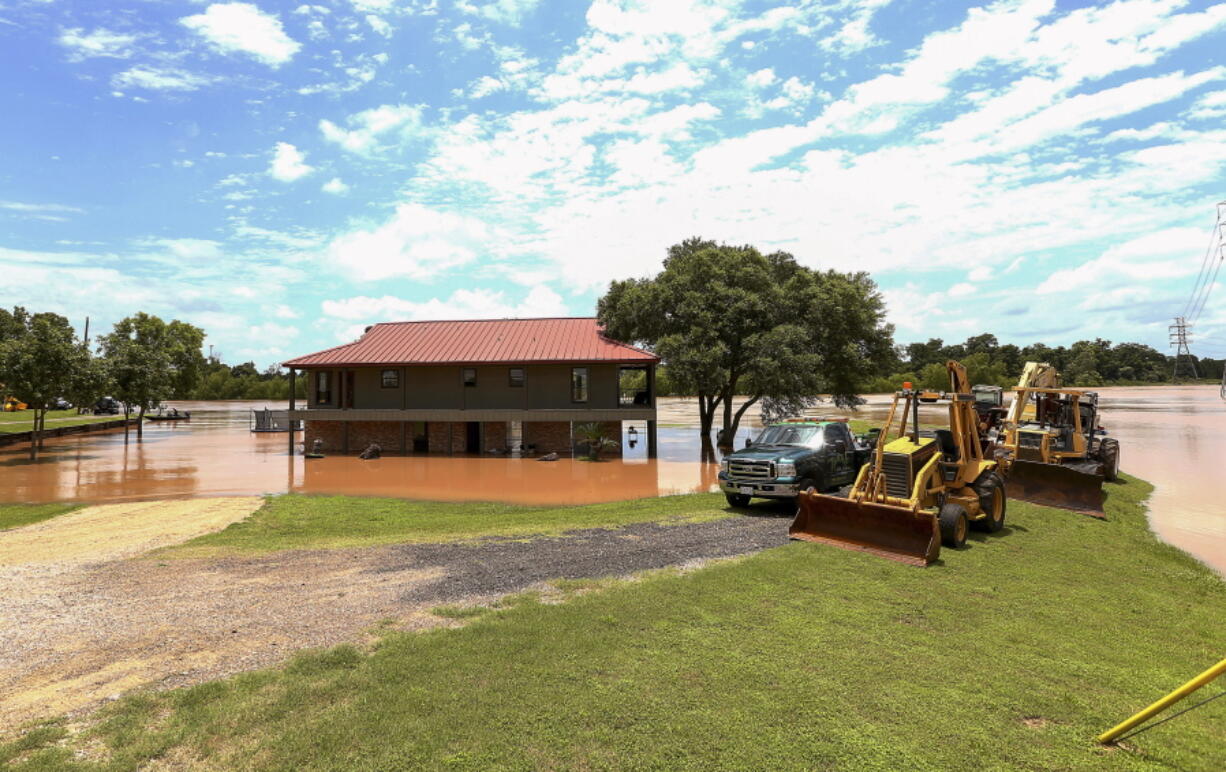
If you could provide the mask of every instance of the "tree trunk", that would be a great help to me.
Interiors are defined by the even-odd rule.
[[[698,396],[700,412],[700,432],[705,443],[710,443],[710,435],[713,425],[715,415],[715,411],[720,402],[720,398],[715,395],[711,395],[700,392]]]
[[[130,420],[130,406],[125,402],[124,405],[124,419],[125,439],[125,443],[127,443],[129,439],[129,434],[130,428],[129,424]]]
[[[35,407],[31,431],[30,454],[30,459],[32,462],[37,460],[37,456],[38,452],[40,435],[39,430],[39,409]]]
[[[731,428],[728,434],[728,446],[732,447],[734,443],[734,439],[741,420],[743,416],[751,406],[759,401],[761,395],[755,395],[744,403],[735,413],[732,419]]]
[[[143,439],[143,420],[145,412],[145,406],[141,405],[138,413],[137,436],[139,442]]]

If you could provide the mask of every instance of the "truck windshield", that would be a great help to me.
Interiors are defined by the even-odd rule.
[[[754,440],[754,445],[784,445],[817,448],[822,444],[823,435],[820,427],[799,425],[795,426],[786,425],[768,427]]]

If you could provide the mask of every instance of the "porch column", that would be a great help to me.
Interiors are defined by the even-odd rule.
[[[656,366],[653,364],[648,367],[647,372],[647,389],[649,397],[649,406],[654,409],[656,406],[655,372]]]
[[[296,371],[292,366],[289,370],[289,409],[291,416],[296,407]],[[294,419],[289,416],[288,447],[290,457],[294,455],[295,446]]]
[[[649,458],[656,458],[658,454],[657,421],[653,419],[647,420],[647,453]]]

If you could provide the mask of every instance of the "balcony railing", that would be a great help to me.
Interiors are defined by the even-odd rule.
[[[623,388],[619,390],[619,407],[651,407],[650,393],[645,389],[632,388]]]

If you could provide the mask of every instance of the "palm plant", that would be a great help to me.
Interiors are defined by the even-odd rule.
[[[598,461],[601,453],[606,450],[610,450],[620,447],[620,442],[607,436],[605,425],[598,423],[587,423],[576,426],[575,431],[575,437],[587,446],[589,455],[585,458],[592,461]]]

